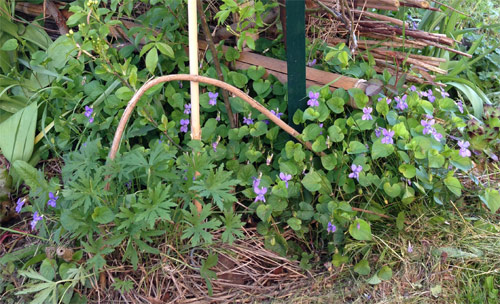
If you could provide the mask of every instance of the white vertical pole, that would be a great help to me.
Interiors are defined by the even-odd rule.
[[[197,14],[197,0],[188,0],[188,15],[189,47],[189,59],[190,75],[198,75],[198,37]],[[200,140],[201,138],[200,118],[199,97],[199,83],[191,81],[190,83],[191,103],[191,135],[192,139]]]

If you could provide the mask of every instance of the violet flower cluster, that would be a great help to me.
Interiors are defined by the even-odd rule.
[[[260,201],[265,202],[266,202],[264,194],[265,195],[267,192],[267,188],[265,187],[260,187],[259,189],[260,182],[260,178],[255,178],[254,176],[253,181],[253,189],[255,194],[257,195],[254,202]]]
[[[403,111],[408,108],[408,105],[406,101],[407,97],[407,95],[405,94],[401,97],[398,96],[393,99],[396,101],[396,105],[395,108],[401,111]]]
[[[92,107],[86,106],[85,105],[85,110],[84,115],[88,118],[89,118],[88,122],[91,123],[94,121],[94,118],[92,117],[93,109]]]
[[[435,124],[435,120],[430,118],[432,118],[432,116],[428,115],[426,120],[421,120],[421,125],[424,127],[423,132],[424,135],[431,134],[434,138],[435,140],[440,141],[442,138],[443,137],[441,133],[437,132],[437,130],[432,126]]]

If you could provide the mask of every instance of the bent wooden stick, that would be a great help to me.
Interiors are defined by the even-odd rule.
[[[246,102],[263,114],[269,119],[312,151],[312,146],[310,142],[305,142],[297,137],[300,133],[273,114],[262,105],[245,93],[239,89],[222,81],[204,76],[184,74],[177,74],[175,75],[167,75],[156,78],[147,82],[137,91],[129,102],[121,118],[113,140],[112,146],[108,156],[112,160],[114,159],[119,148],[120,142],[127,123],[136,105],[139,100],[147,90],[156,85],[161,83],[173,81],[190,81],[199,83],[200,82],[219,87],[233,94]]]

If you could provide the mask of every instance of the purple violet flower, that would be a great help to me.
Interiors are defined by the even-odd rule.
[[[318,60],[314,59],[311,61],[307,62],[307,65],[310,67],[314,66],[317,62],[317,61]]]
[[[252,177],[253,181],[253,188],[255,188],[259,186],[260,184],[261,179],[256,177]]]
[[[436,141],[441,141],[441,140],[443,137],[444,136],[440,133],[436,131],[438,130],[434,129],[432,133],[432,135]]]
[[[330,233],[334,233],[337,229],[337,227],[329,221],[328,223],[327,232]]]
[[[35,213],[33,215],[33,220],[31,222],[31,229],[34,230],[38,222],[43,219],[43,215],[41,216],[39,215],[37,211],[35,211]]]
[[[24,198],[19,198],[16,203],[16,207],[15,209],[16,213],[20,213],[23,206],[24,206],[25,200]]]
[[[56,203],[58,198],[58,196],[55,196],[53,192],[49,192],[49,199],[47,203],[47,205],[52,207],[54,208],[56,207]]]
[[[407,97],[406,93],[403,97],[395,97],[396,104],[395,108],[400,110],[403,111],[408,108],[408,105],[406,101]]]
[[[280,113],[278,108],[277,107],[276,111],[272,110],[269,111],[274,115],[279,118],[282,118],[280,117],[284,114],[282,113]]]
[[[84,115],[90,119],[88,121],[90,124],[93,123],[94,119],[92,116],[93,110],[93,108],[91,107],[85,106],[85,110]]]
[[[181,88],[182,90],[183,86],[183,85],[181,81],[178,81],[179,88]]]
[[[288,181],[290,181],[292,177],[292,175],[291,174],[287,174],[282,172],[280,172],[279,176],[282,181],[285,181],[286,188],[288,188],[289,184],[288,186]]]
[[[386,144],[393,144],[394,142],[392,137],[394,136],[395,132],[396,131],[392,131],[385,129],[383,129],[382,132],[384,137],[382,138],[381,143]]]
[[[212,147],[214,152],[218,152],[217,151],[218,142],[217,141],[212,143]]]
[[[93,108],[89,107],[90,106],[85,106],[85,110],[84,115],[89,118],[89,116],[90,118],[93,112]]]
[[[319,105],[319,103],[317,99],[319,98],[319,92],[315,92],[311,91],[309,93],[309,99],[307,103],[308,106],[313,107],[318,107]]]
[[[208,92],[209,98],[209,105],[213,106],[216,105],[217,102],[218,92],[212,93],[213,92]]]
[[[441,87],[440,91],[442,98],[445,98],[450,96],[449,93],[448,93],[442,88]]]
[[[189,119],[181,119],[180,122],[181,125],[180,130],[182,132],[187,133],[188,129],[188,126],[190,122]]]
[[[184,114],[185,114],[189,115],[191,112],[191,104],[185,104],[184,106],[185,110],[184,108]]]
[[[363,110],[362,120],[373,120],[373,116],[372,118],[371,114],[373,110],[371,107],[364,107]]]
[[[218,110],[217,114],[216,121],[220,121],[220,113]]]
[[[436,120],[432,119],[428,121],[426,120],[421,120],[421,125],[424,127],[423,132],[424,135],[434,133],[435,130],[434,127],[431,126],[434,125],[435,121]]]
[[[384,128],[379,127],[375,129],[375,134],[378,139],[381,135],[382,133],[382,130],[384,130]]]
[[[360,223],[358,222],[356,227],[358,231],[359,229],[360,231]]]
[[[243,117],[243,123],[248,125],[252,125],[254,123],[253,120],[252,118],[251,120],[251,112],[248,117],[247,119],[247,117]]]
[[[461,114],[462,113],[464,112],[463,104],[460,100],[458,103],[457,101],[457,106]]]
[[[460,148],[459,155],[462,157],[470,157],[471,155],[471,151],[467,148],[471,145],[470,144],[468,141],[458,141],[458,144]]]
[[[412,85],[410,88],[410,91],[414,92],[418,89],[414,86],[416,85]]]
[[[363,169],[361,165],[358,166],[354,164],[352,164],[351,167],[352,173],[350,173],[348,177],[351,178],[355,179],[359,181],[359,174],[362,170]]]
[[[254,202],[260,201],[265,202],[266,202],[264,194],[267,192],[267,188],[265,187],[257,188],[259,187],[254,187],[254,191],[257,196]]]

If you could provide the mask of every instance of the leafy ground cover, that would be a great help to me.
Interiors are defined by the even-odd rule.
[[[385,85],[384,91],[368,97],[361,89],[331,91],[328,87],[310,86],[304,101],[308,108],[295,114],[292,121],[304,129],[298,139],[310,143],[309,147],[293,140],[273,122],[239,98],[229,97],[238,127],[231,128],[221,91],[215,86],[201,85],[202,141],[191,141],[189,82],[172,82],[154,87],[141,99],[127,128],[116,160],[108,159],[110,143],[127,102],[141,85],[156,74],[187,73],[185,2],[177,1],[101,5],[98,1],[74,1],[67,8],[74,14],[66,22],[72,29],[54,41],[33,22],[23,26],[2,13],[2,57],[0,131],[2,190],[1,278],[0,289],[4,303],[69,303],[126,301],[149,303],[214,301],[336,302],[493,303],[498,300],[500,232],[498,212],[500,205],[498,156],[499,146],[500,108],[477,90],[498,88],[471,77],[472,84],[457,81],[463,73],[475,73],[474,62],[467,61],[468,71],[458,70],[449,87],[408,85],[386,72],[375,75],[366,61],[358,67]],[[225,81],[246,92],[283,121],[287,121],[287,87],[260,67],[234,71],[226,67],[241,54],[234,48],[218,49]],[[339,71],[358,64],[344,44],[318,50],[318,65]],[[270,1],[242,9],[225,0],[220,12],[254,15],[276,5]],[[121,29],[129,42],[119,46],[113,33],[125,17],[134,18],[143,26]],[[216,79],[213,54],[205,53],[200,73]],[[240,47],[256,29],[240,35]],[[13,8],[0,1],[2,12],[8,12]]]

